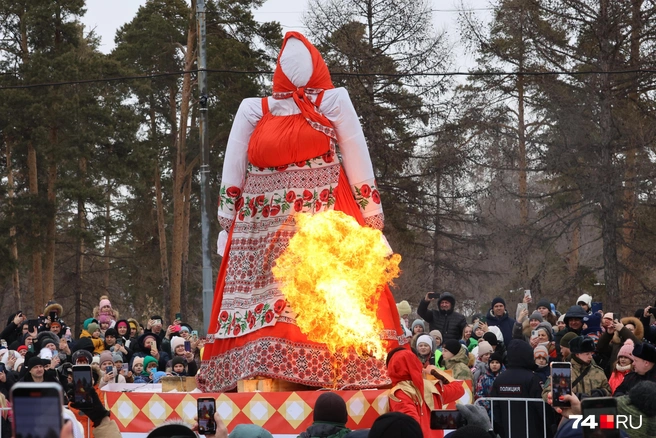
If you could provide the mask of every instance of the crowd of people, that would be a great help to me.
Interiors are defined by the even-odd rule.
[[[568,362],[571,367],[571,395],[564,396],[572,405],[571,410],[550,409],[530,423],[528,436],[563,436],[583,436],[575,430],[565,414],[580,412],[579,400],[589,397],[617,397],[618,414],[642,415],[642,429],[625,431],[629,437],[656,437],[656,406],[651,400],[656,390],[656,324],[652,319],[656,309],[648,306],[637,310],[633,316],[622,317],[616,313],[592,310],[592,298],[585,293],[562,314],[547,300],[541,299],[531,312],[532,298],[526,294],[514,318],[509,314],[504,298],[492,299],[489,311],[467,318],[456,311],[456,296],[447,292],[440,295],[428,293],[417,308],[418,319],[411,320],[412,308],[406,301],[397,304],[402,326],[412,348],[399,347],[388,354],[386,365],[392,384],[389,397],[389,414],[381,416],[371,430],[351,430],[346,428],[347,416],[344,401],[336,393],[328,392],[318,398],[314,413],[315,423],[299,436],[334,438],[366,436],[393,436],[393,430],[404,430],[404,436],[443,437],[443,432],[430,427],[431,412],[460,399],[465,391],[461,381],[470,380],[475,399],[484,398],[483,406],[457,405],[469,422],[466,435],[457,435],[465,428],[459,428],[449,436],[494,437],[497,426],[488,420],[490,404],[497,398],[540,398],[551,405],[554,385],[558,395],[559,379],[552,383],[551,362]],[[164,375],[193,376],[197,372],[203,343],[188,324],[176,320],[165,329],[160,316],[154,315],[143,325],[133,318],[121,319],[107,297],[102,297],[92,318],[85,320],[79,339],[73,339],[70,328],[62,320],[62,307],[52,301],[37,318],[29,319],[20,310],[11,316],[1,335],[0,403],[4,403],[14,382],[59,382],[67,392],[72,384],[71,367],[75,364],[92,364],[96,389],[113,382],[142,383],[156,382]],[[271,436],[262,429],[240,427],[229,436]],[[108,423],[109,413],[98,407],[97,425]],[[216,436],[221,436],[225,427],[220,426]],[[518,421],[526,422],[525,415],[518,415]],[[111,427],[109,437],[119,430]]]

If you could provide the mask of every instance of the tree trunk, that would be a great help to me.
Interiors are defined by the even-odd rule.
[[[191,200],[192,176],[192,169],[187,173],[185,185],[185,206],[183,230],[183,241],[184,243],[182,259],[182,271],[181,294],[181,309],[189,309],[188,296],[188,283],[189,279],[188,272],[190,221]]]
[[[160,266],[162,279],[163,297],[165,312],[168,311],[168,303],[170,300],[170,285],[168,261],[168,254],[166,230],[166,219],[164,213],[163,199],[161,183],[161,176],[160,174],[159,161],[156,165],[155,176],[156,204],[158,232],[160,255]]]
[[[51,208],[52,213],[48,219],[47,228],[45,254],[44,287],[43,301],[46,303],[54,299],[55,252],[56,232],[56,195],[57,165],[52,153],[49,157],[47,192],[48,203]],[[56,145],[56,130],[51,136],[52,145]]]
[[[18,250],[16,238],[16,226],[10,226],[10,246],[11,260],[15,263],[12,275],[12,285],[15,302],[15,308],[22,309],[22,299],[20,287],[20,273],[18,263]],[[12,150],[10,141],[6,139],[6,154],[7,176],[7,201],[11,211],[13,206],[14,190],[14,177],[11,156]],[[14,215],[12,210],[11,215],[12,219]]]
[[[76,264],[75,289],[75,322],[78,329],[82,326],[81,304],[82,298],[82,282],[84,274],[85,250],[86,252],[83,236],[86,229],[86,217],[84,197],[78,195],[78,207],[77,222],[78,230],[77,237]],[[80,158],[78,163],[82,182],[86,182],[87,166],[87,160],[84,158]],[[76,333],[77,337],[80,334]]]
[[[32,281],[34,290],[33,311],[35,315],[39,315],[44,308],[43,297],[43,283],[42,262],[40,245],[36,245],[32,255]],[[31,141],[28,145],[28,161],[29,187],[30,193],[34,199],[38,198],[38,175],[36,151]],[[41,231],[36,221],[37,225],[32,228],[32,235],[35,241],[40,243]]]
[[[180,312],[180,301],[182,273],[182,259],[184,244],[183,240],[184,234],[185,189],[186,173],[186,138],[191,96],[191,74],[184,74],[181,99],[178,139],[177,142],[173,191],[173,201],[174,205],[173,218],[173,238],[171,260],[171,294],[169,316],[171,322],[175,319],[175,313]],[[195,14],[191,12],[189,18],[188,37],[185,56],[185,71],[192,70],[194,62],[194,51],[196,37]],[[195,1],[192,1],[192,12],[195,11]]]
[[[435,176],[435,212],[433,218],[434,235],[433,236],[433,267],[432,290],[436,292],[440,291],[439,262],[439,254],[440,248],[439,237],[441,226],[440,206],[441,188],[441,172],[436,171]]]
[[[111,194],[112,191],[110,182],[108,181],[106,189],[105,219],[107,226],[105,231],[104,248],[103,255],[104,253],[104,263],[103,288],[106,294],[109,294],[110,278],[110,271],[111,267],[110,260],[110,228],[109,226],[111,214],[111,203],[112,199]]]

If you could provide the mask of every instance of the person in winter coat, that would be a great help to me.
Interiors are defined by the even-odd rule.
[[[488,362],[485,366],[485,371],[476,379],[475,394],[475,399],[490,396],[495,379],[506,369],[502,362],[501,354],[493,353],[490,357]]]
[[[571,352],[571,383],[572,393],[577,395],[580,400],[583,396],[602,397],[611,395],[611,391],[610,386],[603,370],[592,361],[592,357],[595,350],[594,341],[586,337],[578,336],[570,341],[569,347]],[[545,382],[541,397],[547,402],[547,397],[552,389],[551,377]]]
[[[445,342],[442,353],[446,370],[451,370],[454,379],[463,380],[472,380],[473,378],[471,371],[468,365],[469,360],[468,351],[465,347],[456,340],[451,339]]]
[[[447,292],[442,293],[438,299],[438,310],[428,310],[429,304],[435,299],[429,297],[430,291],[420,303],[417,312],[425,321],[429,323],[430,330],[440,330],[444,341],[451,339],[460,341],[464,329],[467,324],[466,318],[461,314],[455,311],[456,299],[451,293]]]
[[[389,407],[391,412],[398,412],[408,415],[418,422],[425,438],[442,438],[444,433],[440,430],[431,430],[430,425],[430,411],[441,409],[445,405],[455,401],[464,395],[465,391],[462,382],[455,381],[433,370],[434,375],[441,379],[434,383],[423,378],[422,365],[413,352],[403,347],[399,347],[388,354],[387,361],[387,373],[392,382],[393,387],[389,394]]]
[[[548,351],[546,347],[542,345],[539,345],[534,348],[534,358],[536,366],[535,374],[540,377],[540,383],[543,384],[545,383],[550,374],[549,360]]]
[[[431,336],[424,334],[417,338],[416,346],[417,355],[424,369],[431,365],[435,365],[435,356],[433,350],[433,340]]]
[[[551,306],[550,302],[546,299],[540,299],[537,303],[536,308],[537,312],[539,312],[543,319],[543,320],[549,322],[554,328],[557,324],[558,319],[555,314],[551,311]]]
[[[520,314],[519,319],[515,323],[513,327],[513,339],[521,339],[525,341],[530,343],[531,336],[533,331],[537,329],[538,325],[544,321],[540,313],[536,311],[529,316],[527,316],[527,311],[523,310]]]
[[[539,398],[542,390],[539,377],[533,371],[536,367],[531,346],[523,340],[513,339],[507,347],[508,366],[505,371],[495,378],[489,397],[512,398]],[[494,431],[502,436],[511,436],[515,438],[526,438],[526,412],[527,406],[522,402],[510,402],[510,410],[512,423],[508,425],[508,414],[504,415],[508,410],[507,404],[503,402],[494,402],[494,412],[502,414],[495,414]],[[544,423],[541,403],[528,403],[528,418],[532,418],[529,424],[529,437],[542,435]]]
[[[623,318],[619,321],[613,319],[613,313],[606,313],[601,321],[606,331],[601,334],[597,343],[597,352],[602,357],[599,361],[600,366],[604,367],[608,376],[613,371],[611,364],[617,361],[617,357],[620,349],[628,340],[632,341],[633,345],[640,343],[644,333],[644,328],[639,319],[632,317]],[[630,329],[632,324],[634,328],[633,332]]]
[[[487,325],[490,327],[495,326],[499,328],[503,336],[503,340],[512,340],[512,335],[513,327],[516,321],[510,317],[506,308],[506,303],[504,299],[500,297],[497,297],[492,300],[490,309],[487,315]]]
[[[633,371],[627,374],[622,382],[613,393],[615,397],[627,394],[632,388],[642,381],[649,381],[656,382],[656,350],[653,345],[645,343],[639,343],[634,346],[632,353],[634,359],[633,366]]]
[[[474,366],[472,369],[473,383],[478,382],[479,378],[482,374],[485,374],[488,369],[488,363],[491,356],[494,351],[493,347],[488,342],[483,340],[478,345],[476,352],[477,357]]]
[[[144,358],[149,355],[158,360],[158,370],[162,371],[166,369],[166,365],[170,358],[168,354],[160,349],[161,342],[160,338],[155,334],[151,332],[146,332],[138,338],[133,355],[133,357],[140,357]]]
[[[301,433],[297,438],[341,438],[347,436],[351,430],[345,427],[348,420],[348,414],[346,404],[341,396],[333,392],[325,392],[318,397],[315,403],[313,414],[313,423],[309,426],[307,430]]]
[[[643,426],[636,430],[632,429],[628,429],[626,424],[620,423],[620,428],[624,431],[630,434],[630,438],[652,438],[656,436],[656,405],[653,401],[656,393],[656,382],[650,381],[644,381],[636,384],[625,396],[617,397],[617,401],[618,415],[625,415],[634,418],[643,418]]]
[[[555,334],[554,339],[558,353],[560,354],[560,341],[565,334],[572,332],[578,336],[581,335],[583,328],[583,318],[589,316],[581,306],[576,305],[570,307],[565,314],[564,319],[566,327]]]
[[[609,383],[613,394],[623,381],[625,376],[633,370],[633,361],[634,361],[632,353],[634,346],[632,339],[628,339],[622,347],[621,347],[617,356],[617,360],[613,363],[612,368],[613,370],[609,379]]]

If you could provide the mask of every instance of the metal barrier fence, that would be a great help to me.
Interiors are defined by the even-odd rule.
[[[473,403],[483,406],[487,410],[494,429],[496,433],[500,434],[501,438],[549,438],[547,429],[548,425],[546,403],[540,398],[479,398]],[[541,418],[542,422],[542,434],[539,433],[539,423],[536,418],[531,418],[529,411],[536,414],[541,410],[542,412]],[[515,418],[523,414],[523,419]],[[528,408],[531,403],[531,409]]]

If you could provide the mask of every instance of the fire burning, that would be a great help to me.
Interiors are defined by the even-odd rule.
[[[336,210],[310,216],[300,214],[294,216],[299,229],[290,241],[289,246],[276,262],[273,273],[291,307],[297,313],[296,320],[298,326],[312,341],[325,344],[332,353],[352,348],[360,355],[368,354],[383,360],[386,350],[380,336],[383,326],[377,315],[381,287],[399,276],[400,255],[394,254],[389,258],[389,247],[384,243],[381,231],[360,226],[354,218]]]

